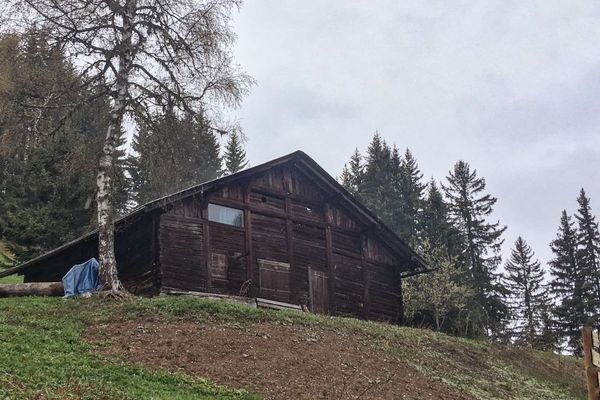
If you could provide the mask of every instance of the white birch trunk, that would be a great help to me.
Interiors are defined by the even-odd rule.
[[[122,14],[123,22],[123,33],[121,50],[116,86],[117,95],[111,110],[110,119],[99,163],[97,178],[97,199],[98,235],[98,249],[100,268],[100,279],[103,285],[103,289],[115,292],[124,290],[118,276],[117,264],[114,249],[114,212],[112,179],[114,164],[114,157],[120,137],[122,120],[127,106],[129,83],[129,76],[131,68],[133,55],[132,40],[132,22],[135,16],[136,0],[129,0],[126,5]]]

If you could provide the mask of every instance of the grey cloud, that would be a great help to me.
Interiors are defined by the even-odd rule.
[[[355,148],[365,149],[374,131],[378,129],[389,142],[413,149],[426,176],[442,179],[457,159],[466,159],[487,179],[489,190],[500,199],[494,216],[509,226],[505,254],[519,233],[527,238],[544,262],[551,256],[547,244],[554,236],[562,208],[574,211],[579,188],[584,185],[592,197],[593,205],[600,216],[600,186],[597,172],[600,167],[600,46],[600,5],[590,1],[448,1],[277,1],[253,0],[246,3],[235,23],[239,38],[235,53],[238,62],[260,83],[236,115],[248,136],[248,155],[255,164],[297,149],[303,149],[336,176]]]

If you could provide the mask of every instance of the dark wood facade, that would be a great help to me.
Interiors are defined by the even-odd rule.
[[[311,159],[301,151],[230,176],[203,184],[150,203],[116,223],[116,250],[120,276],[128,289],[141,294],[154,294],[164,290],[183,290],[258,297],[296,304],[304,304],[315,312],[353,316],[376,320],[399,321],[402,315],[401,279],[403,275],[426,271],[426,267],[420,258],[361,205]],[[96,255],[96,236],[92,234],[27,263],[23,271],[26,282],[59,280],[70,266]]]

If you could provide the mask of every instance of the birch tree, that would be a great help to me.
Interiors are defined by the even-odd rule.
[[[124,116],[138,110],[151,110],[170,101],[178,111],[195,115],[202,111],[216,114],[224,107],[238,106],[253,81],[233,63],[230,48],[235,38],[231,25],[232,12],[241,6],[241,0],[12,0],[13,14],[21,17],[6,26],[15,29],[33,24],[48,31],[51,44],[61,48],[76,67],[84,87],[93,92],[95,96],[108,96],[111,106],[108,126],[99,160],[96,183],[97,187],[98,254],[101,266],[100,275],[105,289],[118,294],[123,288],[118,278],[114,247],[114,227],[112,194],[115,154],[121,139]]]

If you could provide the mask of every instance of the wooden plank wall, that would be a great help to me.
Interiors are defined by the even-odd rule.
[[[161,218],[160,229],[161,262],[164,286],[188,290],[204,290],[221,293],[239,294],[242,287],[249,285],[248,295],[269,296],[275,300],[306,304],[309,299],[309,270],[328,275],[328,309],[333,314],[391,321],[397,321],[401,304],[399,273],[394,255],[383,242],[370,233],[369,228],[347,209],[337,198],[314,182],[299,167],[288,165],[269,170],[244,181],[223,186],[205,194],[203,198],[188,198],[177,203]],[[284,291],[262,290],[259,286],[261,277],[259,264],[262,260],[289,264],[289,284]],[[239,228],[208,221],[206,211],[208,202],[244,210],[244,228]],[[271,268],[273,275],[263,275],[263,281],[276,282],[286,276],[286,269],[281,265]],[[211,264],[216,272],[210,273]],[[226,280],[222,274],[227,271]]]
[[[203,270],[205,266],[204,237],[205,224],[203,219],[191,216],[179,215],[175,213],[168,213],[161,216],[159,231],[159,243],[160,253],[159,257],[161,269],[161,284],[163,288],[172,288],[186,290],[206,290],[206,274]],[[188,211],[184,202],[181,207],[176,209],[183,212]]]
[[[119,277],[126,289],[135,294],[144,295],[152,295],[158,292],[159,286],[159,271],[155,262],[156,249],[155,236],[155,213],[145,215],[118,228],[115,238],[115,254],[117,261]],[[45,282],[60,281],[73,265],[82,263],[93,257],[98,258],[97,245],[97,234],[69,248],[57,253],[42,261],[36,266],[26,271],[24,278],[24,282]]]

